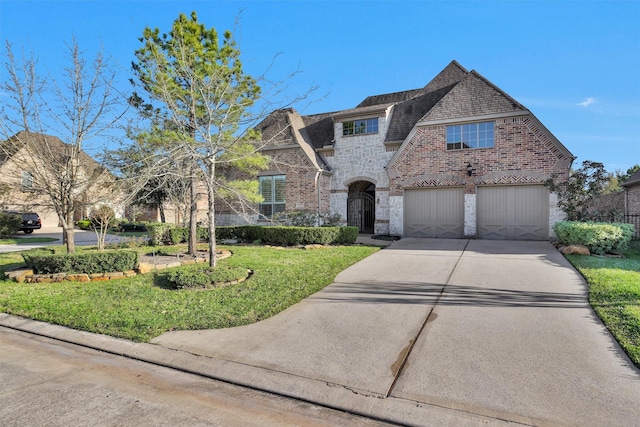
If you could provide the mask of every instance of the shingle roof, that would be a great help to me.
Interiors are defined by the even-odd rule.
[[[423,88],[391,93],[368,96],[354,108],[339,111],[313,115],[301,115],[292,109],[274,111],[259,127],[263,133],[263,141],[273,137],[274,132],[279,136],[272,145],[297,143],[318,149],[334,144],[334,121],[350,117],[363,117],[382,113],[392,107],[389,124],[384,142],[401,142],[405,140],[413,128],[422,120],[430,120],[445,113],[450,117],[466,117],[484,113],[485,110],[495,112],[528,111],[527,109],[475,71],[468,71],[454,60],[449,64]],[[459,112],[453,116],[443,104],[446,100],[447,105],[454,103]],[[292,125],[294,121],[298,124],[302,123],[301,128]],[[482,95],[482,99],[478,98],[476,91]]]
[[[386,137],[386,142],[400,141],[404,140],[417,122],[441,99],[448,93],[455,84],[433,91],[427,92],[417,97],[401,103],[395,106],[389,127]]]
[[[419,94],[423,89],[415,89],[411,90],[386,94],[370,96],[366,98],[355,108],[367,107],[384,104],[392,104],[409,100]]]
[[[627,179],[622,185],[622,186],[627,187],[625,186],[639,185],[640,183],[640,170],[638,170]]]
[[[334,119],[352,116],[362,116],[381,112],[393,106],[390,124],[386,137],[387,142],[403,141],[417,122],[421,118],[460,81],[470,73],[454,60],[423,88],[385,94],[374,95],[366,98],[354,108],[334,112],[312,115],[299,115],[294,109],[286,109],[275,111],[258,126],[263,135],[263,140],[270,140],[269,145],[284,145],[298,142],[292,124],[293,116],[301,117],[305,127],[298,129],[309,145],[316,149],[334,144]]]

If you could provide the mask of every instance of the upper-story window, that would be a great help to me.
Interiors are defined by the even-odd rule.
[[[33,187],[33,176],[30,172],[26,171],[22,171],[21,182],[21,186],[22,190],[31,190]]]
[[[347,121],[343,122],[343,136],[351,135],[364,134],[370,134],[378,132],[378,118],[370,118],[368,119],[364,119],[351,121]]]
[[[490,148],[494,146],[494,122],[481,122],[468,124],[447,126],[447,150]]]

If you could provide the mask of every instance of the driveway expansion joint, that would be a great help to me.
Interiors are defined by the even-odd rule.
[[[434,312],[446,288],[449,284],[450,280],[464,254],[470,240],[467,239],[464,247],[461,251],[453,267],[449,273],[445,282],[437,296],[435,301],[428,312],[420,328],[414,337],[410,342],[408,346],[403,349],[399,354],[398,360],[391,368],[394,373],[394,377],[384,397],[388,397],[390,396],[406,365],[409,357],[416,343],[428,324],[438,316]],[[396,372],[394,369],[399,360],[400,362]]]

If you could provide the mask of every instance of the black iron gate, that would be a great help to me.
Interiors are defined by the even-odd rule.
[[[375,200],[373,195],[363,192],[349,194],[347,202],[347,222],[349,226],[357,226],[360,233],[373,234],[374,230],[375,216]]]

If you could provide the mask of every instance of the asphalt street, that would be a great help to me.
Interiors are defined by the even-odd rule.
[[[371,427],[386,425],[382,423],[315,405],[245,388],[187,373],[35,335],[0,327],[0,424],[5,427],[18,426],[228,426],[351,426]]]

